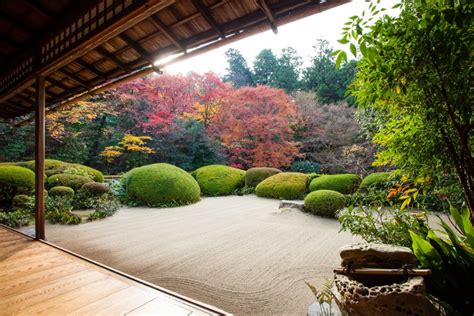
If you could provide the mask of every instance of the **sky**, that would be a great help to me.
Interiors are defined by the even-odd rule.
[[[282,49],[289,46],[293,47],[303,59],[303,65],[308,65],[314,50],[313,47],[318,38],[326,39],[336,49],[344,47],[336,41],[340,39],[343,26],[350,16],[361,14],[363,10],[368,8],[369,2],[362,0],[354,0],[351,2],[279,27],[277,36],[270,30],[238,41],[193,58],[170,65],[162,70],[166,73],[175,74],[185,74],[191,71],[194,71],[201,74],[210,71],[214,72],[222,76],[226,71],[227,64],[225,58],[224,52],[231,47],[240,50],[243,55],[251,68],[255,56],[263,49],[268,48],[272,49],[275,54],[279,54]],[[383,7],[390,8],[400,1],[394,0],[383,0]]]

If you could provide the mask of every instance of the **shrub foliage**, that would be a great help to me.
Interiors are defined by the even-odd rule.
[[[335,175],[326,175],[318,177],[312,180],[310,184],[310,191],[323,190],[329,190],[336,191],[343,194],[348,194],[352,193],[357,190],[360,180],[359,176],[354,174],[339,174]]]
[[[327,217],[336,217],[336,212],[344,208],[345,206],[345,199],[344,195],[338,192],[329,190],[318,190],[310,193],[305,197],[304,202],[305,209],[315,215]]]
[[[288,172],[284,173],[279,173],[272,176],[266,179],[256,186],[256,192],[257,196],[262,197],[281,199],[302,199],[304,195],[307,190],[308,176],[302,173]]]
[[[210,165],[208,166],[202,167],[194,171],[193,174],[200,187],[203,194],[211,196],[218,196],[229,195],[244,185],[245,171],[235,168],[222,165]]]
[[[261,167],[255,167],[257,168],[252,168],[247,170],[245,176],[245,185],[248,187],[255,187],[261,182],[267,178],[271,176],[281,172],[280,170],[275,168]]]

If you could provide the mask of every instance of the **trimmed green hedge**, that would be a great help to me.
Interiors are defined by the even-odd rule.
[[[57,186],[64,186],[72,188],[76,192],[81,189],[84,184],[87,183],[94,182],[88,177],[78,175],[68,174],[57,174],[52,176],[47,179],[47,187],[51,188]]]
[[[190,204],[200,200],[200,190],[199,185],[193,177],[185,171],[175,166],[164,163],[159,163],[135,168],[128,172],[126,176],[126,188],[128,198],[137,203],[144,205],[158,207],[166,207]]]
[[[18,194],[20,195],[15,195],[12,200],[12,206],[17,209],[19,208],[22,209],[26,209],[32,205],[33,205],[34,201],[35,200],[33,196],[29,196],[25,194]]]
[[[373,173],[365,177],[362,181],[359,188],[360,191],[364,191],[368,189],[368,188],[382,183],[388,180],[390,174],[386,172],[379,172],[377,173]]]
[[[18,194],[29,193],[34,189],[35,178],[35,174],[30,170],[22,167],[9,165],[2,165],[0,168],[0,200],[6,201],[7,200],[11,200],[14,196]]]
[[[198,183],[203,194],[210,196],[220,196],[233,194],[235,190],[243,186],[246,172],[243,170],[223,165],[210,165],[199,168],[192,173],[192,174]]]
[[[75,194],[75,192],[72,188],[65,186],[54,186],[56,187],[52,187],[49,191],[49,195],[52,196],[64,196],[68,197],[73,198]]]
[[[100,171],[90,167],[84,165],[72,163],[64,162],[59,160],[49,159],[45,159],[45,172],[47,176],[50,176],[58,174],[71,174],[85,176],[96,182],[104,182],[104,176]],[[31,170],[34,172],[35,170],[35,160],[30,161],[17,163],[20,166],[22,166]]]
[[[341,209],[345,208],[345,199],[344,195],[338,192],[330,190],[317,190],[319,191],[314,191],[308,194],[304,200],[305,210],[312,213],[312,214],[327,217],[336,217],[336,212]]]
[[[274,175],[266,179],[256,186],[256,195],[260,197],[274,198],[279,199],[302,199],[307,189],[308,176],[302,173],[288,172],[282,172]]]
[[[245,176],[245,185],[248,187],[255,187],[261,182],[267,178],[281,172],[281,170],[275,168],[261,167],[255,167],[257,168],[252,168],[247,170]]]
[[[336,191],[343,194],[350,194],[356,191],[360,182],[360,176],[353,174],[338,174],[336,175],[324,175],[316,178],[311,181],[310,186],[310,191],[323,190],[329,190]]]
[[[81,191],[89,195],[94,196],[99,196],[103,194],[108,193],[110,190],[108,186],[106,184],[97,182],[89,182],[91,183],[86,183],[82,186]]]

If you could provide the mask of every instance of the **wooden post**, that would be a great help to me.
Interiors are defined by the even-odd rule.
[[[44,204],[44,185],[45,163],[45,78],[41,76],[36,76],[36,93],[35,116],[35,235],[36,239],[45,239],[45,227]]]

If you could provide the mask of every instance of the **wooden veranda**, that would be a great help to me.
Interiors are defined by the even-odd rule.
[[[36,239],[45,241],[44,207],[45,115],[51,111],[56,111],[129,80],[154,72],[158,72],[165,66],[271,28],[276,34],[279,26],[345,3],[351,0],[80,0],[0,0],[0,118],[13,124],[27,124],[35,120],[36,195],[35,232]],[[2,231],[0,243],[6,235]],[[18,251],[14,246],[11,251]]]

